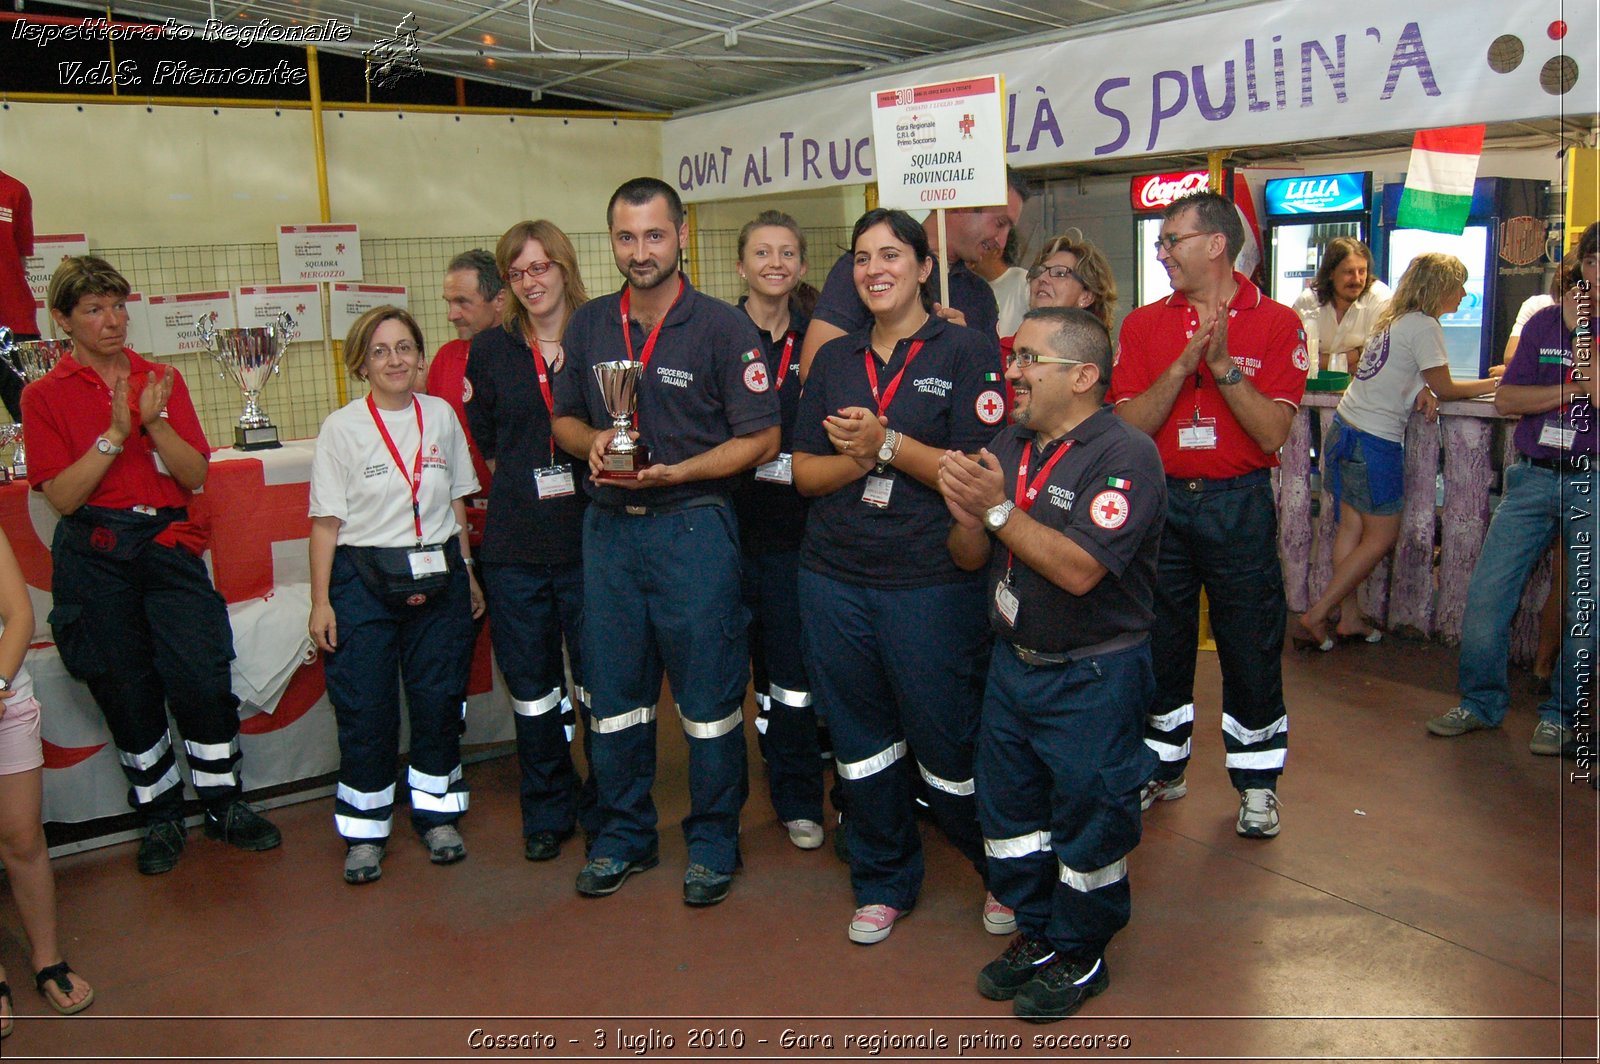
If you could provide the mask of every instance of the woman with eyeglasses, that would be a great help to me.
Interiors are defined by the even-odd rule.
[[[823,787],[817,713],[802,651],[797,585],[800,547],[807,516],[807,499],[795,490],[792,473],[793,436],[801,389],[798,355],[818,292],[803,281],[807,271],[807,241],[797,222],[785,212],[762,211],[739,231],[736,268],[747,289],[739,304],[755,325],[762,340],[760,356],[768,379],[779,397],[782,414],[780,453],[775,459],[744,475],[733,498],[740,529],[744,601],[752,616],[749,644],[755,695],[758,704],[757,735],[767,771],[772,803],[792,843],[800,849],[815,849],[823,845]]]
[[[973,798],[973,751],[989,638],[982,581],[956,567],[944,545],[951,520],[938,489],[938,458],[949,448],[975,453],[992,438],[1004,415],[1004,402],[993,360],[992,339],[936,317],[925,284],[934,264],[923,228],[902,211],[875,209],[859,218],[852,235],[853,283],[872,316],[871,325],[823,345],[811,367],[795,424],[793,470],[796,489],[813,499],[800,552],[799,605],[812,689],[829,722],[838,775],[848,808],[846,847],[857,908],[848,927],[850,940],[864,944],[880,942],[917,900],[923,877],[923,855],[909,791],[913,772],[921,773],[934,819],[983,875],[985,862]],[[985,926],[998,935],[1015,930],[1014,917],[990,898],[985,903]]]
[[[1377,643],[1382,635],[1360,613],[1357,588],[1397,543],[1404,504],[1404,434],[1413,410],[1422,411],[1431,420],[1437,417],[1438,402],[1492,394],[1498,380],[1452,381],[1440,316],[1455,311],[1466,294],[1467,267],[1457,258],[1442,253],[1427,253],[1412,259],[1389,303],[1376,319],[1353,380],[1338,406],[1322,452],[1323,474],[1337,508],[1332,575],[1322,597],[1301,616],[1295,646],[1330,651],[1336,640]],[[1328,620],[1337,608],[1340,615],[1334,632],[1328,631]]]
[[[1086,309],[1111,330],[1117,296],[1115,278],[1103,252],[1076,229],[1072,229],[1049,240],[1028,272],[1028,309],[1047,307],[1068,307]],[[1003,363],[1008,365],[1012,355],[1014,336],[1006,335],[1001,341]],[[1008,382],[1008,411],[1010,387]]]
[[[486,329],[474,338],[467,366],[469,429],[494,474],[481,556],[482,581],[492,616],[490,634],[512,703],[516,731],[524,856],[531,861],[552,860],[580,822],[588,833],[596,830],[594,788],[580,780],[569,751],[578,712],[585,706],[580,638],[583,617],[582,525],[588,499],[579,482],[587,471],[583,463],[558,447],[551,434],[551,406],[556,378],[568,370],[562,340],[570,314],[588,300],[573,246],[564,232],[548,220],[517,222],[498,240],[496,264],[512,296],[503,326]],[[563,665],[563,645],[571,665],[571,686]]]
[[[334,823],[347,848],[342,876],[353,885],[379,879],[396,799],[401,681],[409,714],[411,820],[434,864],[450,864],[467,856],[457,823],[469,804],[460,758],[460,693],[466,689],[473,647],[473,619],[483,613],[483,596],[472,573],[464,500],[479,489],[464,433],[448,401],[420,393],[425,361],[423,335],[411,314],[396,306],[380,306],[355,320],[342,353],[350,377],[369,384],[369,394],[328,415],[317,438],[310,485],[311,638],[325,657],[326,687],[335,712],[340,752]]]

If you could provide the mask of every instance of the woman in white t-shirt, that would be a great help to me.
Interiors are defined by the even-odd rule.
[[[1296,646],[1331,650],[1335,638],[1376,643],[1382,635],[1361,616],[1356,590],[1397,542],[1403,505],[1405,429],[1414,409],[1435,419],[1438,403],[1493,393],[1496,379],[1456,382],[1451,379],[1440,316],[1456,310],[1465,294],[1466,266],[1454,256],[1428,252],[1412,260],[1385,310],[1377,318],[1351,383],[1339,405],[1323,449],[1323,475],[1335,502],[1337,529],[1333,550],[1334,570],[1322,597],[1300,617]],[[1328,631],[1328,620],[1337,608],[1340,615],[1334,632]]]
[[[425,369],[423,335],[408,311],[385,305],[366,312],[350,329],[343,358],[352,377],[370,384],[370,394],[330,414],[319,432],[310,485],[311,638],[324,654],[328,694],[336,712],[340,753],[334,824],[348,845],[343,877],[351,884],[375,881],[392,824],[399,743],[399,682],[404,680],[410,727],[409,787],[413,822],[434,863],[449,864],[466,856],[456,823],[469,805],[459,754],[461,711],[473,650],[473,618],[483,613],[482,592],[472,574],[464,499],[480,490],[463,430],[446,400],[418,393]]]

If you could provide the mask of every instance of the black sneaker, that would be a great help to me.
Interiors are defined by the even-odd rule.
[[[177,864],[185,845],[186,827],[181,821],[172,819],[158,819],[151,822],[136,855],[136,863],[139,872],[146,875],[158,875],[172,870]]]
[[[223,806],[207,810],[204,820],[204,831],[207,837],[219,840],[245,851],[264,851],[278,847],[282,841],[280,831],[253,807],[238,798]]]
[[[1109,985],[1108,973],[1103,957],[1086,963],[1059,959],[1047,965],[1030,981],[1015,993],[1013,1012],[1017,1017],[1031,1022],[1042,1023],[1062,1019],[1072,1015],[1090,998],[1103,992]]]
[[[525,841],[525,858],[530,861],[539,862],[551,860],[559,856],[562,840],[571,836],[571,831],[564,834],[548,831],[540,831],[528,836]]]
[[[597,897],[609,895],[616,892],[627,878],[634,873],[648,870],[657,866],[659,862],[658,850],[653,849],[637,862],[608,857],[591,859],[579,873],[575,885],[578,893],[586,896]]]
[[[707,906],[717,904],[726,898],[731,891],[732,874],[716,872],[705,866],[698,864],[691,864],[684,875],[683,894],[685,903],[692,906]]]
[[[1036,977],[1043,968],[1054,960],[1056,952],[1046,940],[1023,931],[1016,934],[1005,951],[981,970],[977,978],[977,987],[980,994],[991,1000],[1003,1001],[1012,1000],[1021,988]]]

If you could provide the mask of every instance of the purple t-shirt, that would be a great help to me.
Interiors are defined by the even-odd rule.
[[[1539,310],[1524,326],[1515,354],[1502,379],[1501,385],[1549,386],[1564,383],[1574,366],[1575,332],[1565,326],[1560,305]],[[1520,451],[1532,458],[1555,459],[1566,453],[1595,455],[1597,451],[1596,411],[1586,397],[1579,397],[1568,407],[1522,417],[1514,432],[1514,441]],[[1565,453],[1558,447],[1539,443],[1547,425],[1554,431],[1566,428],[1576,431],[1570,449]],[[1592,364],[1583,368],[1590,374],[1600,369]],[[1594,357],[1591,337],[1588,343],[1590,360]]]

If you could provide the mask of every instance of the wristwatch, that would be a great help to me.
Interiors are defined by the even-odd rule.
[[[96,451],[104,455],[115,456],[121,454],[124,450],[124,446],[113,444],[108,437],[102,435],[97,438],[95,442]]]
[[[997,532],[1005,525],[1016,508],[1016,504],[1011,500],[1006,500],[986,510],[984,520],[986,527],[993,532]]]
[[[1231,367],[1227,373],[1219,377],[1215,377],[1216,383],[1220,386],[1227,386],[1239,383],[1243,378],[1243,373],[1239,366],[1235,363]]]
[[[883,442],[878,451],[877,458],[880,463],[886,464],[892,461],[899,448],[899,434],[896,430],[888,429],[885,434]]]

